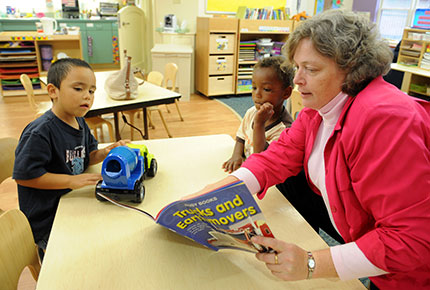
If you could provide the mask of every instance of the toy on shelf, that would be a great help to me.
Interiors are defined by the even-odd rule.
[[[291,17],[291,20],[302,21],[300,20],[305,20],[311,17],[307,15],[305,11],[302,11],[302,12],[295,15]]]
[[[146,145],[130,144],[126,146],[120,146],[112,149],[103,162],[101,172],[103,180],[98,182],[96,189],[96,198],[101,201],[107,200],[98,194],[99,193],[118,201],[122,200],[138,203],[142,202],[145,194],[145,189],[143,183],[144,177],[155,177],[157,170],[157,162],[153,155],[149,153]]]

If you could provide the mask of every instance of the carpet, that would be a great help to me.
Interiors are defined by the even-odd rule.
[[[243,118],[247,110],[254,105],[251,95],[244,95],[240,96],[227,96],[217,97],[214,99],[226,105],[236,113],[242,118]]]

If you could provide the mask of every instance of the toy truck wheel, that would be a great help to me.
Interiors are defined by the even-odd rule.
[[[135,186],[136,198],[136,199],[132,201],[136,203],[141,203],[143,201],[145,193],[145,188],[142,182],[137,182]]]
[[[156,159],[152,159],[151,162],[149,170],[148,168],[147,176],[150,177],[154,177],[156,174],[158,169],[158,165]]]
[[[100,188],[101,190],[101,187],[102,181],[99,181],[96,186],[96,191],[95,193],[96,199],[103,202],[107,201],[107,200],[97,194],[97,192]]]

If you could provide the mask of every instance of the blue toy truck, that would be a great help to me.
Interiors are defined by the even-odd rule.
[[[129,201],[139,203],[143,200],[145,193],[145,189],[143,183],[144,177],[155,177],[157,170],[157,162],[153,155],[149,153],[146,145],[130,144],[126,146],[120,146],[112,149],[103,162],[101,172],[103,180],[98,182],[96,189],[96,198],[101,201],[106,201],[99,193],[118,201]]]

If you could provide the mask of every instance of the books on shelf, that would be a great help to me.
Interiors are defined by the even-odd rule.
[[[249,8],[244,6],[240,6],[237,11],[236,16],[236,18],[242,19],[263,20],[288,20],[289,18],[288,12],[286,8],[282,7],[275,9],[273,7],[257,8]]]

